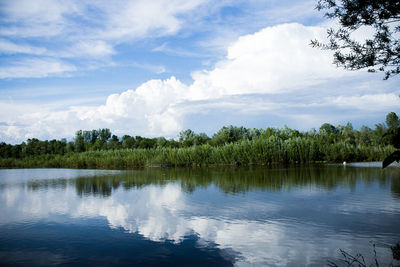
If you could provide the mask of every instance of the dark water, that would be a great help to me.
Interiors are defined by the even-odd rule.
[[[266,168],[181,168],[167,169],[155,168],[130,171],[112,171],[53,169],[0,170],[0,265],[85,265],[108,266],[112,265],[229,266],[233,265],[246,266],[314,266],[326,265],[328,261],[340,259],[339,248],[354,254],[361,253],[371,262],[375,243],[379,262],[388,265],[392,259],[389,247],[400,241],[400,168],[393,167],[383,170],[378,167],[328,165]]]

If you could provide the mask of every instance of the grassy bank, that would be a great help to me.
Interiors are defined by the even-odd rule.
[[[207,144],[176,148],[166,147],[151,148],[123,149],[92,151],[77,153],[72,152],[62,155],[47,154],[20,158],[0,158],[0,168],[34,168],[39,167],[62,168],[91,168],[120,169],[158,165],[179,166],[204,165],[261,165],[277,163],[298,163],[360,161],[380,161],[395,150],[392,146],[376,146],[350,143],[345,140],[331,143],[318,141],[319,139],[299,137],[284,139],[273,136],[267,138],[259,138],[255,140],[244,140],[219,146],[214,146]]]

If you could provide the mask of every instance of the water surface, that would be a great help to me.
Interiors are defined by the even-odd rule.
[[[389,247],[400,240],[400,167],[391,167],[383,170],[374,164],[356,166],[324,165],[284,167],[230,168],[153,168],[125,171],[46,169],[0,170],[0,265],[70,265],[74,264],[103,266],[118,265],[194,265],[229,266],[234,265],[299,266],[326,265],[327,261],[340,258],[338,250],[343,249],[351,253],[361,253],[370,261],[372,254],[372,244],[376,244],[378,257],[381,263],[390,263],[392,258]]]

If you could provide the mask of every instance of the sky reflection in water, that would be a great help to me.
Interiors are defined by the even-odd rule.
[[[382,262],[390,262],[391,256],[388,246],[400,241],[400,231],[398,224],[400,217],[400,168],[382,169],[332,165],[332,166],[249,168],[146,169],[130,171],[107,171],[52,169],[20,170],[0,170],[0,263],[69,264],[133,264],[149,265],[162,263],[166,265],[189,264],[241,265],[254,264],[283,266],[320,265],[339,257],[338,248],[368,255],[372,254],[372,242],[377,244],[378,256]]]

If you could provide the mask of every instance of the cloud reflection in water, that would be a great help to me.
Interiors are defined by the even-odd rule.
[[[399,219],[400,209],[397,200],[392,198],[387,192],[391,181],[382,181],[378,184],[366,176],[354,179],[354,172],[344,172],[350,180],[338,178],[338,185],[329,190],[310,180],[308,186],[284,185],[288,190],[271,190],[278,185],[257,190],[255,184],[252,190],[239,193],[227,193],[222,180],[212,179],[211,183],[204,182],[188,191],[185,186],[186,180],[168,176],[165,180],[159,179],[157,183],[151,181],[146,184],[134,175],[143,175],[150,178],[149,173],[131,174],[130,180],[123,176],[113,177],[109,175],[83,178],[74,177],[38,180],[33,187],[32,180],[1,187],[0,196],[0,226],[23,221],[52,220],[52,216],[59,214],[72,218],[105,218],[112,229],[122,228],[126,232],[140,235],[152,241],[159,242],[169,241],[178,245],[189,235],[198,235],[197,247],[215,245],[223,251],[230,251],[236,255],[237,260],[235,264],[240,265],[249,263],[281,266],[310,264],[322,258],[336,258],[338,248],[366,251],[365,242],[373,240],[377,242],[390,243],[395,237],[400,238],[399,230],[387,228]],[[366,229],[357,229],[357,223],[363,222],[367,215],[369,220],[380,215],[381,225],[364,225]],[[93,190],[100,190],[103,194],[96,194]],[[320,170],[320,175],[324,176],[325,172]],[[388,255],[381,249],[380,254]],[[348,210],[352,216],[342,211]]]

